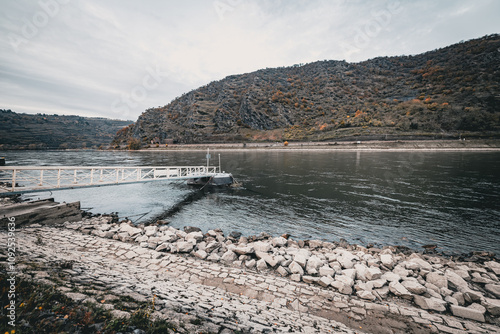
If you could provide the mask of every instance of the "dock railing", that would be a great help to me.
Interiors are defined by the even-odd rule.
[[[132,167],[114,166],[106,167],[90,166],[86,167],[76,166],[20,166],[14,167],[8,166],[2,166],[0,169],[0,194],[31,192],[42,190],[64,189],[82,187],[102,186],[107,185],[142,182],[148,182],[158,180],[181,180],[196,177],[203,177],[217,172],[217,167],[207,166],[187,166],[165,167]]]

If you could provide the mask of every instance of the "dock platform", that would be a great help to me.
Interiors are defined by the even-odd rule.
[[[107,166],[109,167],[89,166],[86,167],[76,166],[0,166],[0,196],[5,195],[50,190],[80,188],[130,183],[146,182],[170,180],[183,180],[195,177],[202,177],[210,175],[217,172],[218,167],[209,166],[141,167]]]

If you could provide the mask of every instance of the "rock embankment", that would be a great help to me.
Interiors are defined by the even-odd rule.
[[[211,230],[204,234],[198,228],[187,227],[182,231],[166,225],[138,227],[126,222],[111,224],[109,218],[103,217],[75,223],[68,223],[65,227],[100,237],[129,242],[137,243],[140,248],[153,250],[159,254],[165,253],[186,254],[203,261],[216,263],[250,272],[269,273],[286,278],[285,297],[291,294],[287,287],[294,283],[300,283],[316,288],[311,294],[333,300],[328,312],[324,304],[311,302],[309,306],[303,306],[302,297],[298,293],[295,308],[310,311],[345,314],[346,318],[363,322],[367,320],[369,311],[392,312],[387,303],[396,302],[417,310],[411,311],[394,310],[395,314],[412,317],[414,322],[427,323],[429,319],[422,318],[420,314],[429,314],[430,318],[441,319],[431,323],[438,328],[452,325],[453,330],[464,330],[463,321],[470,320],[499,326],[500,306],[500,265],[497,261],[473,262],[459,262],[436,255],[426,255],[417,253],[403,254],[394,247],[376,248],[366,248],[354,245],[340,245],[318,240],[296,241],[286,236],[274,237],[263,233],[257,236],[243,237],[233,231],[227,238],[221,230]],[[137,252],[123,250],[115,255],[130,259],[137,256]],[[237,278],[223,277],[221,282],[236,282]],[[450,315],[457,317],[448,323],[442,319]],[[346,320],[341,316],[336,316],[337,320]]]
[[[211,230],[204,234],[196,228],[188,227],[183,231],[164,225],[152,226],[135,226],[126,221],[115,223],[112,218],[103,216],[86,219],[60,227],[50,226],[24,227],[15,232],[19,243],[16,269],[21,277],[53,285],[77,302],[98,304],[117,318],[136,316],[133,305],[146,305],[154,319],[168,319],[179,332],[246,333],[291,332],[330,333],[494,333],[499,332],[499,264],[493,260],[478,262],[460,262],[434,255],[399,253],[397,248],[369,249],[353,245],[329,243],[317,240],[296,241],[286,236],[274,237],[264,234],[244,238],[234,232],[226,236],[219,230]],[[0,240],[6,241],[7,232],[0,232]]]

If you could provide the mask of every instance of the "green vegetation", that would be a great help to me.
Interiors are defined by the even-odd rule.
[[[320,61],[304,65],[262,70],[246,74],[230,76],[187,93],[163,107],[148,109],[139,118],[136,123],[119,131],[113,141],[113,145],[127,145],[132,137],[146,145],[156,138],[184,143],[238,141],[283,140],[322,140],[354,138],[375,139],[396,138],[499,137],[500,133],[500,35],[491,35],[415,56],[381,57],[358,63],[348,63],[344,61]]]
[[[128,309],[131,313],[130,318],[113,318],[110,313],[98,304],[87,302],[82,304],[74,301],[63,294],[54,286],[42,284],[29,280],[17,278],[16,283],[16,322],[15,334],[30,333],[107,333],[130,332],[136,329],[141,329],[148,333],[178,333],[180,329],[165,320],[151,320],[151,315],[154,310],[154,300],[137,306],[134,310]],[[0,301],[2,306],[8,305],[9,284],[7,280],[8,276],[2,273],[0,277]],[[13,328],[6,327],[9,320],[5,312],[0,312],[0,329],[1,334]],[[116,302],[115,308],[118,309],[121,304],[125,299]],[[201,320],[195,322],[201,325]]]

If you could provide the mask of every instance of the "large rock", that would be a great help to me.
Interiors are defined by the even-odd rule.
[[[264,252],[258,251],[255,252],[255,253],[258,259],[261,259],[265,261],[269,266],[274,267],[278,264],[278,260],[272,255]]]
[[[315,249],[319,248],[323,246],[323,241],[319,240],[309,240],[309,245],[310,249]]]
[[[351,253],[347,251],[343,251],[341,255],[336,258],[337,262],[345,269],[350,269],[354,267],[354,262],[357,258],[356,256]]]
[[[381,278],[387,280],[385,281],[394,282],[399,282],[401,279],[402,278],[398,275],[392,272],[385,272],[381,277]]]
[[[207,234],[210,236],[215,238],[216,237],[223,234],[221,233],[223,232],[218,232],[214,230],[209,230],[208,229]]]
[[[424,269],[428,271],[432,270],[432,265],[415,254],[413,254],[410,258],[405,264],[405,268],[412,270],[419,270]]]
[[[462,293],[465,299],[468,303],[480,302],[484,297],[480,292],[469,289],[468,289]]]
[[[482,304],[488,311],[488,312],[494,316],[500,316],[500,300],[498,299],[483,298]]]
[[[159,252],[160,251],[165,251],[165,252],[170,250],[171,248],[171,244],[166,242],[164,242],[162,243],[156,247],[155,251]]]
[[[217,262],[222,258],[216,253],[214,252],[210,254],[206,259],[210,261]]]
[[[204,259],[209,255],[203,250],[199,250],[194,253],[194,256],[203,260]]]
[[[311,275],[317,274],[318,272],[318,268],[324,264],[323,261],[314,255],[307,260],[306,269],[307,273],[308,273]]]
[[[304,271],[301,265],[294,261],[292,261],[292,262],[289,266],[289,268],[292,274],[298,274],[302,276],[304,273]]]
[[[381,278],[371,281],[370,282],[374,289],[375,288],[380,288],[384,286],[387,282],[388,281],[382,278]]]
[[[250,259],[245,262],[245,266],[250,269],[255,267],[256,266],[256,262],[258,262],[254,259]]]
[[[485,310],[481,309],[477,309],[474,305],[474,304],[468,307],[464,307],[453,305],[450,306],[452,312],[454,316],[470,319],[482,322],[486,322],[484,316]]]
[[[178,237],[174,232],[170,231],[165,231],[161,237],[160,238],[161,241],[166,242],[172,243],[178,240]]]
[[[335,279],[337,281],[338,281],[342,282],[351,287],[354,285],[354,279],[351,278],[345,275],[337,275]]]
[[[254,252],[254,248],[251,246],[246,245],[244,246],[239,246],[233,249],[233,252],[239,255],[246,255],[253,254]]]
[[[305,274],[302,278],[302,280],[306,283],[311,284],[316,283],[318,282],[320,278],[306,275]]]
[[[142,229],[133,227],[125,223],[122,223],[120,226],[120,232],[127,232],[130,237],[133,238],[137,237],[138,235],[142,234]]]
[[[256,268],[260,271],[267,269],[267,265],[265,260],[261,259],[259,260],[258,260],[256,264]]]
[[[187,253],[192,251],[194,247],[194,245],[192,242],[184,241],[178,241],[176,244],[177,252],[182,253]]]
[[[452,297],[456,299],[454,300],[457,300],[459,306],[463,306],[465,305],[465,301],[464,294],[460,292],[457,292],[453,294]]]
[[[433,284],[439,288],[448,288],[448,279],[443,275],[437,272],[429,272],[426,277],[426,281],[429,283]]]
[[[373,290],[372,293],[380,298],[380,299],[385,300],[388,296],[390,291],[388,286],[383,286],[382,288],[376,289]]]
[[[305,268],[307,263],[308,258],[309,258],[305,253],[299,252],[294,256],[293,261],[298,264],[303,268]]]
[[[356,263],[354,267],[354,268],[356,271],[356,278],[359,280],[366,281],[367,279],[366,275],[368,268],[366,265],[360,263]]]
[[[334,279],[330,276],[324,276],[319,279],[318,284],[324,287],[327,287],[331,285],[334,281]]]
[[[427,290],[424,286],[419,283],[418,282],[416,279],[411,279],[413,280],[404,280],[401,284],[410,292],[414,294],[420,295],[425,293]]]
[[[392,255],[390,254],[381,254],[380,257],[381,263],[386,267],[392,269],[394,265],[394,260]]]
[[[252,244],[253,247],[256,252],[270,252],[272,249],[271,245],[267,242],[258,241]]]
[[[277,271],[277,273],[281,275],[283,277],[287,276],[289,274],[288,270],[281,266],[279,266],[276,271]]]
[[[374,294],[370,291],[366,290],[360,290],[356,292],[356,294],[359,298],[367,300],[374,301],[376,298]]]
[[[371,281],[373,280],[377,280],[382,277],[382,273],[380,269],[376,267],[369,267],[367,270],[365,275],[367,280]]]
[[[179,239],[184,239],[187,235],[187,233],[183,231],[179,230],[174,230],[173,232],[177,235]]]
[[[335,270],[326,265],[325,265],[319,268],[319,275],[322,276],[331,276],[331,277],[335,276]]]
[[[154,236],[157,232],[158,229],[157,226],[148,226],[144,228],[145,234],[145,235],[149,237],[150,236]]]
[[[468,290],[469,290],[469,288],[467,282],[461,277],[450,269],[447,269],[445,273],[445,277],[447,278],[448,282],[448,288],[449,288],[456,291],[464,292]]]
[[[491,293],[497,298],[500,299],[500,285],[498,284],[486,284],[485,287],[486,290]]]
[[[356,270],[354,269],[345,269],[341,271],[341,274],[348,277],[353,280],[355,280],[356,276]]]
[[[392,281],[389,285],[389,290],[395,295],[402,298],[407,299],[411,299],[412,297],[412,295],[401,283]]]
[[[406,269],[405,269],[403,265],[398,265],[391,271],[394,273],[398,275],[403,278],[406,277],[408,277],[410,275],[410,271]]]
[[[492,271],[498,276],[500,276],[500,263],[499,263],[495,261],[489,261],[484,263],[486,267]]]
[[[135,238],[135,242],[139,243],[146,242],[150,239],[149,238],[147,235],[139,235],[139,236]]]
[[[417,305],[423,309],[427,310],[431,310],[440,312],[444,312],[446,309],[446,302],[443,300],[434,297],[428,298],[419,295],[415,295],[414,297],[414,301],[416,305]]]
[[[352,294],[353,290],[352,291],[352,287],[354,284],[354,280],[353,280],[349,277],[343,275],[339,275],[335,277],[335,281],[331,282],[331,286],[335,287],[340,293],[348,295]]]
[[[287,244],[287,239],[286,239],[282,237],[275,237],[277,238],[273,238],[271,242],[274,247],[285,247]]]
[[[222,255],[221,260],[227,262],[231,262],[236,261],[237,257],[238,258],[237,254],[230,250],[228,250]]]
[[[203,236],[202,232],[196,231],[195,232],[191,232],[186,234],[185,239],[187,241],[193,242],[194,240],[194,243],[198,242],[202,240],[203,240]]]
[[[116,233],[116,238],[119,240],[123,242],[131,241],[132,239],[127,231],[123,232],[121,232],[117,234]]]
[[[205,246],[205,250],[207,253],[211,253],[215,250],[221,247],[220,243],[219,243],[215,241],[211,241]]]

